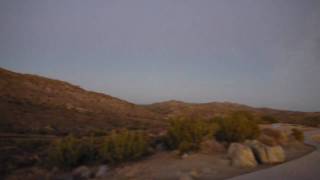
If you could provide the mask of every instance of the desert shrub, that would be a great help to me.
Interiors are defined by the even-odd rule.
[[[72,136],[70,136],[54,141],[49,149],[48,158],[49,156],[49,164],[61,167],[67,168],[76,166],[82,163],[90,162],[95,160],[97,156],[97,152],[92,138],[80,139],[78,139]]]
[[[191,150],[196,149],[198,149],[196,148],[198,147],[190,142],[184,141],[180,143],[178,147],[178,150],[180,154],[182,154]]]
[[[275,123],[279,123],[279,120],[274,117],[269,115],[264,115],[266,116],[262,116],[261,119],[262,123],[272,124]]]
[[[98,137],[105,136],[106,136],[107,132],[103,129],[93,129],[91,130],[90,130],[88,134],[92,136]]]
[[[252,116],[245,113],[239,112],[237,112],[228,117],[215,119],[215,120],[219,125],[219,131],[218,131],[216,136],[218,140],[222,141],[233,142],[239,142],[243,141],[247,139],[253,139],[257,138],[260,133],[260,130],[258,126],[257,122]]]
[[[291,133],[294,138],[299,141],[302,142],[304,141],[304,134],[301,130],[294,128],[290,131],[293,131]]]
[[[113,163],[121,162],[140,158],[148,152],[148,141],[145,135],[141,132],[137,132],[133,131],[124,130],[119,132],[113,131],[112,130],[111,135],[107,136],[102,144],[100,151],[100,155],[102,159],[108,162]]]
[[[184,152],[192,150],[195,150],[199,148],[199,145],[203,139],[208,138],[212,138],[216,131],[218,127],[216,123],[201,120],[197,120],[181,118],[177,118],[170,121],[170,123],[167,134],[166,138],[166,142],[167,146],[171,149],[175,149],[179,148],[180,152]]]
[[[34,151],[40,150],[46,147],[48,147],[49,144],[50,146],[50,141],[42,139],[30,139],[24,138],[26,139],[16,139],[14,143],[10,144],[12,145],[16,145],[19,149],[23,149],[25,151]]]
[[[275,140],[277,144],[283,145],[287,143],[288,143],[288,135],[284,132],[283,131],[271,128],[266,128],[262,130],[262,134],[270,137]]]
[[[303,125],[314,127],[319,127],[320,125],[320,116],[315,116],[313,117],[305,117],[303,121],[302,122]]]

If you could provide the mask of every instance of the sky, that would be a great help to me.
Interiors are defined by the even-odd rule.
[[[0,67],[19,72],[36,74],[73,83],[86,89],[101,92],[139,104],[144,104],[174,99],[183,101],[194,102],[229,101],[259,107],[268,107],[281,109],[305,111],[320,111],[320,0],[160,0],[70,0],[66,1],[40,0],[0,0]]]

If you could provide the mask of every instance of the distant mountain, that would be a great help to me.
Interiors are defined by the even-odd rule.
[[[0,113],[1,117],[0,126],[3,131],[14,129],[23,129],[29,131],[40,129],[45,127],[50,128],[58,128],[67,131],[80,131],[99,128],[108,129],[119,127],[139,128],[155,126],[159,125],[161,117],[157,114],[152,112],[145,108],[139,106],[111,96],[99,93],[87,91],[79,87],[62,81],[50,79],[34,75],[16,73],[4,69],[0,69]]]
[[[171,101],[167,101],[153,104],[145,106],[149,110],[159,114],[163,115],[165,119],[169,119],[173,117],[179,117],[183,116],[192,117],[196,117],[206,119],[211,118],[217,116],[225,116],[230,114],[234,112],[241,111],[249,112],[253,115],[258,118],[262,118],[264,116],[271,116],[280,121],[281,122],[293,123],[302,124],[314,124],[316,120],[320,124],[320,112],[302,112],[292,111],[278,110],[267,108],[256,108],[245,105],[235,103],[225,102],[197,103],[188,103],[180,101],[172,100]]]
[[[283,122],[299,123],[320,122],[320,113],[311,113],[288,111],[277,110],[265,108],[255,108],[239,104],[226,102],[198,103],[189,103],[178,101],[169,101],[147,105],[137,105],[105,94],[88,91],[63,81],[51,79],[34,75],[16,73],[0,68],[0,131],[36,133],[44,131],[84,133],[99,130],[110,130],[114,128],[127,128],[152,130],[161,128],[166,125],[166,120],[172,117],[183,116],[202,118],[211,118],[215,116],[224,116],[237,111],[246,111],[251,112],[254,116],[259,117],[267,115],[272,116]]]

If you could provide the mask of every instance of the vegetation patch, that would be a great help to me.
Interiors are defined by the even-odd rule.
[[[180,152],[185,152],[199,149],[199,146],[201,142],[205,139],[212,139],[216,132],[218,128],[217,124],[209,121],[189,119],[183,118],[178,118],[170,121],[170,124],[168,130],[167,135],[165,139],[167,146],[171,149],[179,149]]]
[[[218,140],[222,141],[231,142],[239,142],[243,141],[247,139],[254,139],[258,137],[260,133],[260,130],[258,126],[257,120],[254,119],[249,113],[243,112],[236,112],[231,115],[231,116],[223,118],[216,118],[215,120],[219,125],[219,131],[218,131],[216,136]]]
[[[304,140],[304,135],[303,131],[300,130],[296,128],[293,128],[291,131],[291,135],[297,140],[301,142],[305,141]]]
[[[147,138],[144,133],[137,131],[138,132],[133,131],[123,130],[118,132],[116,131],[112,131],[111,135],[107,136],[101,146],[100,153],[100,157],[104,160],[108,162],[115,163],[137,159],[148,153],[148,149],[149,145]]]
[[[51,146],[49,150],[49,164],[61,167],[68,168],[77,166],[77,165],[89,162],[96,160],[98,154],[97,153],[97,149],[95,144],[93,138],[88,138],[78,139],[73,136],[68,136],[68,137],[61,139],[55,141]]]

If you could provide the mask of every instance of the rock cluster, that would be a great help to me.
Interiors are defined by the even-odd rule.
[[[265,164],[271,164],[280,163],[285,161],[285,153],[282,147],[280,146],[270,146],[263,144],[260,142],[256,140],[251,140],[253,141],[247,141],[243,144],[237,143],[232,143],[229,147],[228,151],[228,155],[231,159],[231,162],[232,166],[244,168],[247,167],[255,167],[258,163]]]
[[[255,167],[257,164],[255,157],[252,151],[248,146],[238,143],[232,143],[229,148],[228,150],[228,154],[231,159],[231,162],[232,166],[243,168],[248,167]]]

